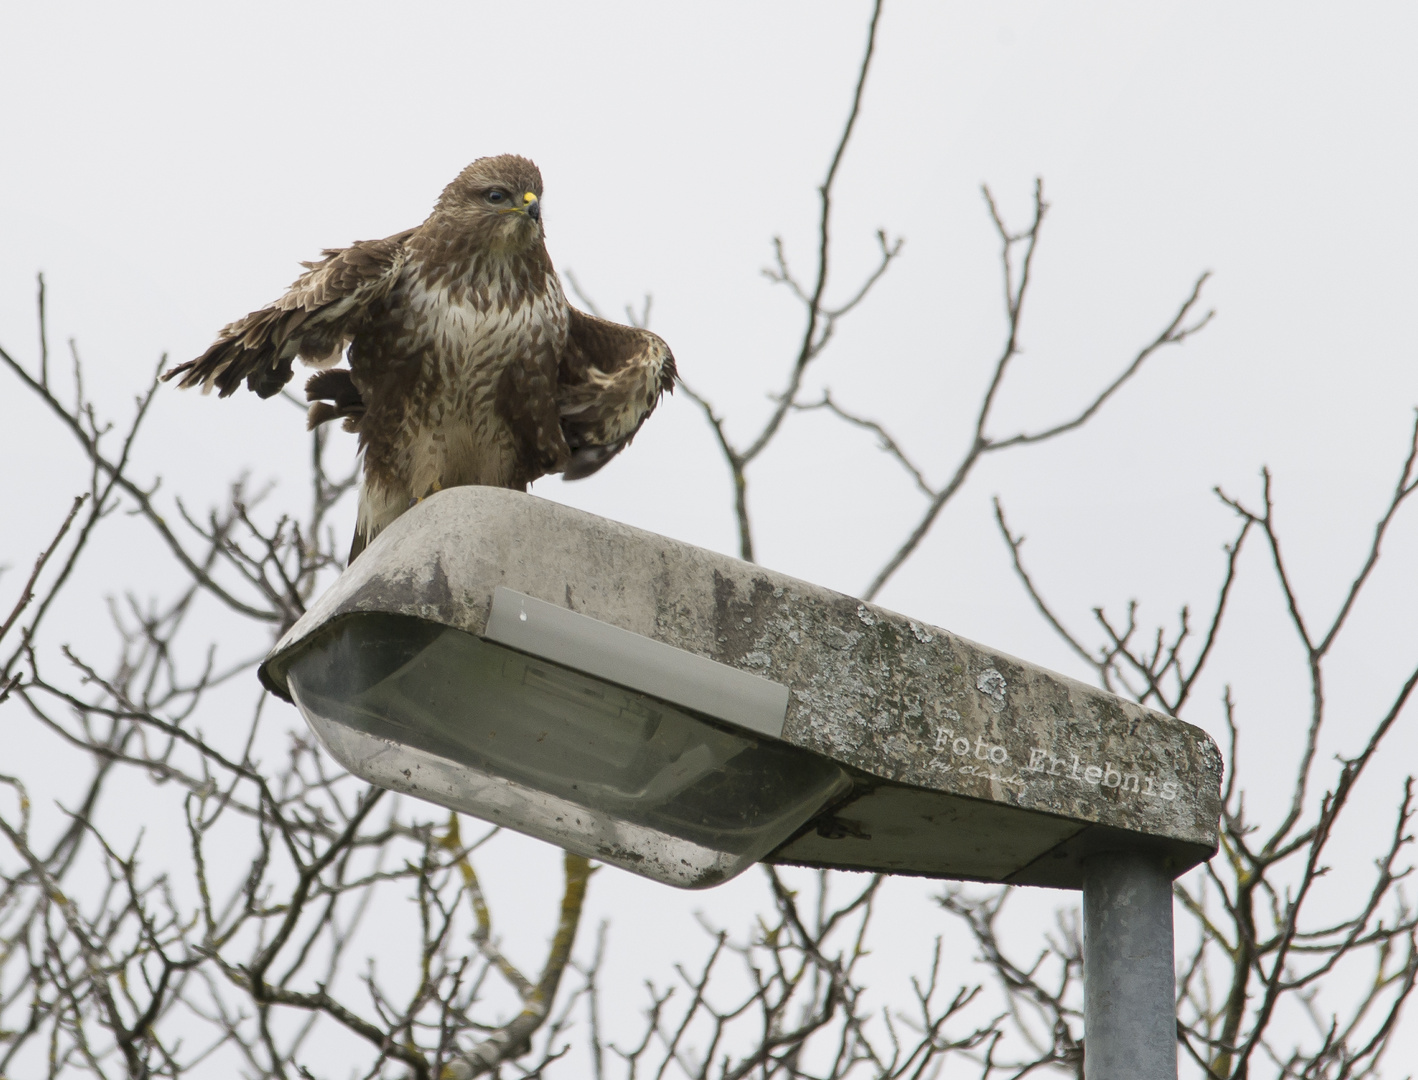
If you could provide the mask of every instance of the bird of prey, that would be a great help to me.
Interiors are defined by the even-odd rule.
[[[309,429],[336,418],[357,435],[365,459],[351,562],[376,535],[411,505],[447,486],[474,484],[518,489],[551,472],[575,479],[591,475],[628,444],[676,376],[674,357],[663,340],[649,331],[600,319],[569,306],[544,245],[541,173],[528,158],[504,155],[474,160],[447,186],[424,224],[392,236],[324,251],[277,301],[225,327],[202,356],[168,370],[162,378],[228,396],[243,382],[262,398],[274,396],[291,380],[295,358],[320,369],[306,384]],[[348,348],[348,368],[337,365]]]

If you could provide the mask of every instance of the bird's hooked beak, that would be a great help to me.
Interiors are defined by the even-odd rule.
[[[534,192],[528,191],[523,194],[523,206],[503,208],[498,211],[499,214],[524,214],[530,217],[533,221],[540,222],[541,215],[539,199]]]

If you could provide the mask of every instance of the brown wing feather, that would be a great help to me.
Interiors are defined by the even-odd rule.
[[[568,446],[559,419],[558,358],[548,349],[542,358],[533,358],[527,363],[507,363],[498,381],[495,394],[495,409],[507,424],[517,448],[517,462],[509,485],[525,489],[526,484],[548,473],[561,471],[568,461]]]
[[[407,254],[404,243],[412,229],[381,240],[357,242],[346,249],[325,249],[322,261],[302,263],[308,268],[279,300],[223,328],[214,344],[202,356],[166,371],[164,381],[180,377],[179,387],[217,387],[220,397],[230,396],[244,379],[249,388],[265,399],[279,392],[292,375],[292,363],[297,354],[310,363],[334,361],[359,325],[369,305],[387,295],[402,270]]]
[[[572,456],[562,476],[576,480],[593,474],[629,443],[665,392],[672,391],[676,374],[675,360],[664,340],[648,331],[604,320],[571,308],[567,343],[561,358],[557,402],[562,428]]]

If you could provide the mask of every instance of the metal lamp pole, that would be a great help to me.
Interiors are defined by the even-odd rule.
[[[1159,858],[1134,852],[1118,851],[1097,854],[1083,860],[1085,1080],[1177,1080],[1177,1066],[1172,881]]]

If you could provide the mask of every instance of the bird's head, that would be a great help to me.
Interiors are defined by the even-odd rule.
[[[465,168],[444,190],[435,209],[435,215],[476,240],[479,247],[510,254],[533,247],[544,239],[544,231],[541,216],[542,179],[536,164],[516,154],[478,159]]]

